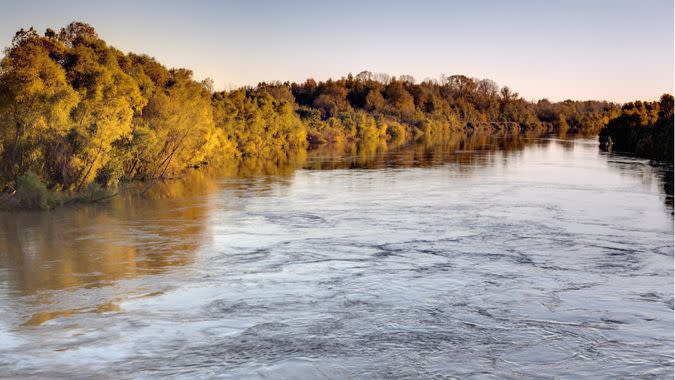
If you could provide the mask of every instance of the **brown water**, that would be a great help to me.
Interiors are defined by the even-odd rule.
[[[253,163],[218,174],[193,171],[185,180],[154,184],[143,196],[132,190],[108,203],[63,208],[50,212],[0,213],[0,377],[135,377],[414,378],[440,376],[469,378],[570,377],[673,376],[673,231],[672,198],[672,168],[651,165],[648,161],[601,153],[592,139],[481,138],[387,149],[383,146],[316,151],[271,163]]]

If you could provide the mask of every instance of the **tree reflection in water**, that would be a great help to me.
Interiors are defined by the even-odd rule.
[[[444,164],[450,165],[456,175],[470,175],[476,168],[499,164],[507,165],[506,158],[520,155],[527,146],[533,149],[547,149],[554,143],[563,154],[574,149],[575,141],[554,138],[542,139],[527,135],[503,136],[476,135],[453,135],[440,140],[423,139],[414,144],[386,144],[383,140],[360,144],[346,144],[290,153],[281,152],[272,160],[246,160],[240,164],[227,167],[193,170],[180,180],[159,181],[149,184],[138,183],[128,184],[122,194],[106,203],[65,207],[49,212],[24,212],[4,213],[0,219],[0,265],[8,269],[4,277],[19,312],[24,316],[23,323],[36,325],[54,318],[83,313],[118,312],[117,300],[127,298],[130,289],[114,287],[120,280],[161,273],[191,264],[201,246],[210,239],[214,222],[210,219],[213,209],[247,207],[218,195],[225,190],[237,197],[246,198],[263,196],[279,186],[283,188],[290,185],[297,170],[364,169],[427,167]],[[610,167],[632,176],[640,175],[644,184],[657,179],[672,212],[673,167],[654,166],[645,161],[604,154]],[[93,303],[86,296],[88,290],[107,287],[111,289]],[[81,297],[60,297],[60,291],[81,293]],[[142,289],[136,291],[141,297],[144,293]]]

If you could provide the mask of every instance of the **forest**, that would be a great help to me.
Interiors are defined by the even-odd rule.
[[[604,101],[527,101],[508,87],[501,87],[491,80],[455,75],[421,81],[406,75],[397,77],[365,71],[334,80],[318,81],[309,79],[302,83],[262,83],[229,91],[214,91],[211,80],[197,81],[190,70],[166,67],[148,55],[123,52],[109,45],[86,23],[74,22],[58,31],[47,29],[42,35],[33,28],[17,31],[0,64],[0,192],[27,207],[46,207],[60,200],[55,194],[102,194],[122,181],[147,180],[176,177],[188,169],[251,160],[279,160],[290,151],[309,149],[317,145],[375,141],[386,143],[403,142],[421,138],[442,138],[458,133],[535,131],[595,135],[614,118],[630,118],[628,107]],[[642,103],[640,107],[652,116],[654,104]],[[620,137],[612,138],[618,149]],[[641,142],[641,150],[651,149]],[[648,123],[658,121],[650,116]]]

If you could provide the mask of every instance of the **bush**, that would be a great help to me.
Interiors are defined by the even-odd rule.
[[[86,191],[82,193],[77,195],[73,200],[79,202],[86,203],[90,203],[97,202],[113,197],[116,193],[116,187],[105,187],[97,183],[93,183],[88,186]]]
[[[17,190],[12,202],[22,208],[46,210],[54,207],[61,202],[58,196],[48,190],[45,184],[35,173],[28,171],[17,178]]]
[[[91,203],[103,201],[113,197],[117,195],[117,186],[105,187],[97,183],[90,184],[84,192],[76,193],[67,193],[49,190],[46,185],[39,176],[30,171],[18,177],[16,183],[16,192],[4,200],[0,202],[0,209],[5,210],[23,209],[44,210],[49,210],[61,205],[68,203]]]
[[[625,152],[634,155],[660,161],[673,161],[673,117],[659,119],[656,123],[646,125],[639,115],[633,114],[626,115],[624,114],[610,121],[600,132],[599,139],[603,148],[611,147],[614,150]]]

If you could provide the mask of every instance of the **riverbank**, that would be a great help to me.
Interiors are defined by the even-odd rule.
[[[368,161],[377,158],[383,152],[407,145],[416,145],[428,147],[441,146],[448,150],[476,149],[494,139],[502,139],[509,144],[509,150],[524,144],[524,140],[548,135],[554,131],[553,126],[540,124],[524,125],[516,123],[477,123],[467,125],[464,129],[441,135],[418,135],[416,139],[400,139],[382,138],[373,140],[339,141],[330,143],[307,144],[304,148],[278,152],[265,158],[253,157],[234,159],[214,165],[205,165],[187,168],[178,175],[168,178],[152,178],[121,181],[106,187],[94,182],[82,191],[49,189],[48,185],[35,173],[28,172],[19,177],[14,191],[0,195],[0,210],[49,210],[63,206],[78,204],[104,202],[126,192],[144,193],[151,187],[159,183],[182,178],[196,171],[208,172],[212,176],[224,175],[243,176],[268,175],[291,171],[302,165],[308,155],[339,155],[352,154],[366,160],[355,164],[366,167]]]
[[[29,171],[20,176],[17,180],[17,185],[15,190],[10,193],[0,194],[0,210],[6,211],[19,209],[34,210],[49,210],[63,205],[81,203],[92,203],[104,201],[117,195],[119,190],[115,187],[104,188],[97,184],[92,184],[85,190],[80,192],[70,191],[57,191],[49,190],[44,182],[34,173]]]

